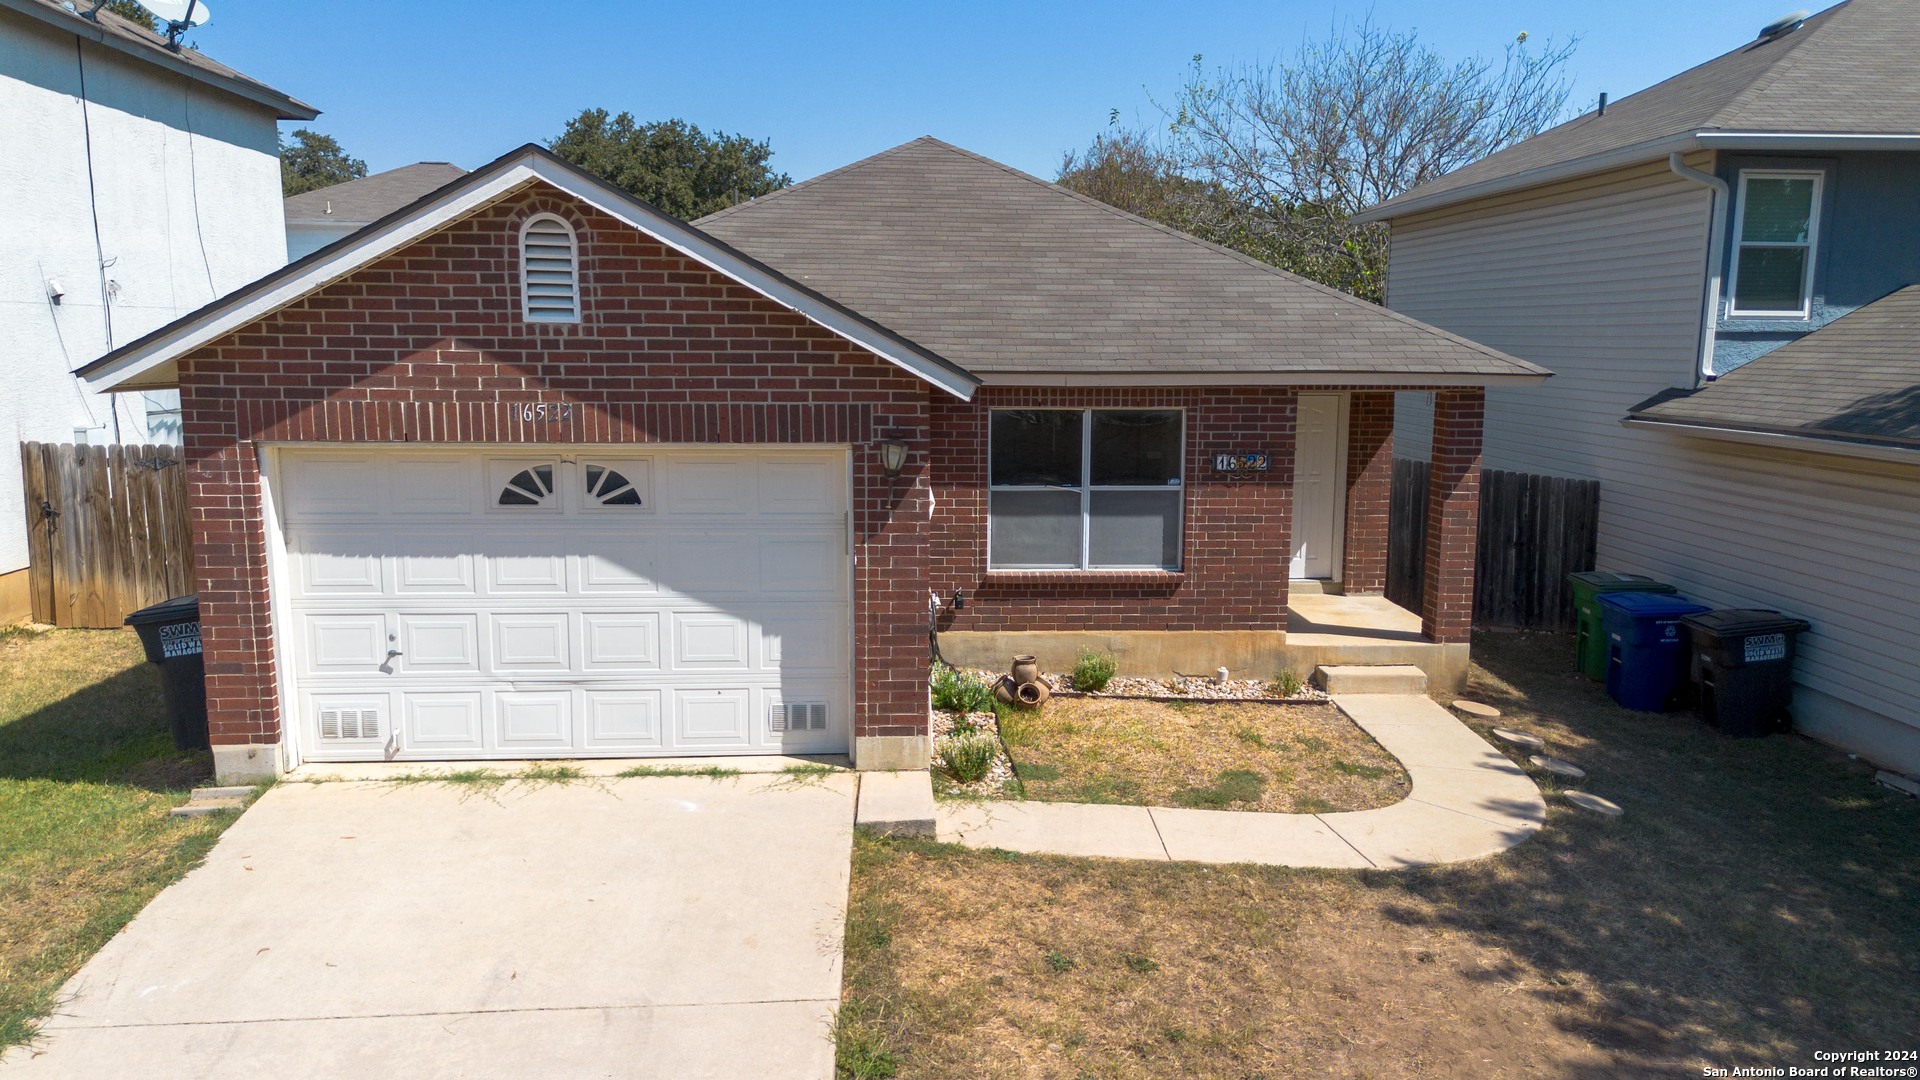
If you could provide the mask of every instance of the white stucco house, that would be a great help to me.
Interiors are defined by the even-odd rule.
[[[166,39],[83,0],[76,6],[46,0],[0,0],[0,252],[0,530],[0,619],[26,613],[27,531],[17,445],[24,442],[144,443],[178,441],[178,395],[170,391],[115,395],[97,394],[71,375],[72,370],[283,265],[286,260],[276,122],[313,119],[318,110],[187,48],[170,49]]]

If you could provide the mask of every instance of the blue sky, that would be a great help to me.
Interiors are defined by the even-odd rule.
[[[1153,119],[1150,97],[1167,98],[1196,52],[1210,64],[1273,59],[1342,20],[1371,15],[1381,25],[1413,29],[1447,56],[1494,55],[1522,29],[1538,39],[1578,34],[1575,101],[1586,105],[1603,89],[1616,99],[1742,43],[1789,6],[1790,0],[1555,2],[1377,0],[1370,4],[1309,0],[1215,3],[936,3],[686,4],[351,0],[213,0],[214,20],[192,37],[206,53],[324,110],[313,126],[336,137],[377,171],[420,160],[447,160],[471,168],[525,142],[547,140],[584,106],[630,111],[643,120],[680,116],[701,126],[772,139],[776,165],[800,180],[925,133],[1051,178],[1065,149],[1083,146],[1117,107],[1127,121]]]

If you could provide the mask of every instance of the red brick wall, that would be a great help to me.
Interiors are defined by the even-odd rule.
[[[1423,634],[1437,642],[1468,642],[1471,638],[1485,391],[1475,388],[1436,391],[1433,411],[1432,458],[1425,551]]]
[[[931,474],[934,497],[932,586],[949,599],[957,586],[969,594],[965,611],[944,613],[941,629],[967,631],[1285,629],[1289,561],[1295,407],[1293,390],[1281,388],[1214,388],[1191,390],[1078,390],[1031,388],[985,388],[969,403],[937,398],[931,408]],[[987,416],[993,407],[1178,408],[1186,410],[1186,462],[1183,537],[1184,564],[1181,572],[987,572]],[[1272,469],[1235,479],[1212,472],[1212,458],[1217,453],[1270,452]]]
[[[278,741],[279,735],[258,446],[268,441],[462,443],[852,443],[854,459],[857,735],[924,734],[928,533],[926,459],[929,400],[946,396],[874,356],[550,188],[510,197],[182,360],[181,381],[212,739],[219,744]],[[526,324],[518,312],[517,226],[537,211],[555,212],[579,227],[585,321],[579,325]],[[908,438],[914,455],[901,478],[884,477],[870,441],[887,435]],[[575,406],[566,422],[523,420],[519,404],[564,401]]]
[[[1390,392],[1353,392],[1349,398],[1346,494],[1346,533],[1344,538],[1342,584],[1347,594],[1379,594],[1385,591],[1390,537],[1389,528],[1393,465],[1394,393]]]

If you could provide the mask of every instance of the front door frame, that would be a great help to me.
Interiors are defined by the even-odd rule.
[[[1291,571],[1292,559],[1291,542],[1289,553],[1289,580],[1327,580],[1337,583],[1343,581],[1349,439],[1350,393],[1338,391],[1304,391],[1296,393],[1295,444],[1294,462],[1296,473],[1292,524],[1297,526],[1301,518],[1298,497],[1299,437],[1300,429],[1298,400],[1307,397],[1322,397],[1334,400],[1335,427],[1332,480],[1326,487],[1331,501],[1331,530],[1330,573],[1327,579],[1294,578]]]

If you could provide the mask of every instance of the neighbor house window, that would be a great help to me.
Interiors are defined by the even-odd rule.
[[[993,569],[1179,569],[1183,478],[1183,416],[1178,410],[1005,410],[990,412],[989,566]]]
[[[523,225],[521,233],[521,256],[523,316],[529,322],[575,323],[580,321],[577,245],[573,228],[566,221],[552,214],[541,214],[531,218]]]
[[[1806,317],[1810,312],[1814,252],[1817,237],[1822,174],[1816,171],[1743,170],[1740,175],[1735,226],[1737,242],[1730,279],[1733,284],[1729,315]]]

